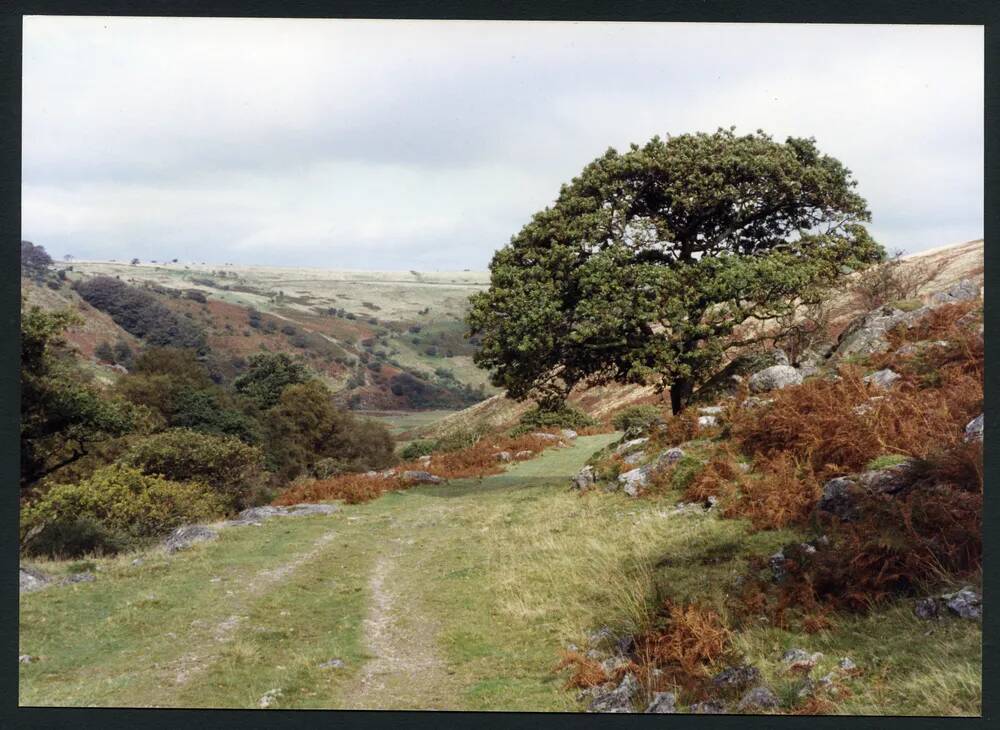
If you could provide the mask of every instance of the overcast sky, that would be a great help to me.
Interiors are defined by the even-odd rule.
[[[981,27],[472,22],[28,17],[24,21],[22,234],[57,256],[152,259],[368,269],[480,269],[534,213],[552,202],[560,186],[609,146],[622,149],[653,137],[735,125],[742,134],[760,128],[778,138],[807,135],[853,170],[874,214],[872,232],[888,248],[915,251],[983,236],[983,35]]]

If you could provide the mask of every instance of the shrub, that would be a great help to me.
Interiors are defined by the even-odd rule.
[[[523,432],[534,429],[563,428],[579,429],[596,425],[596,421],[585,413],[566,404],[556,409],[544,409],[538,406],[529,410],[521,417],[519,426],[516,431]]]
[[[212,435],[185,429],[173,429],[144,438],[122,458],[122,463],[138,468],[146,474],[162,476],[173,481],[203,483],[212,489],[229,510],[238,510],[251,505],[253,495],[262,487],[266,477],[263,453],[256,447],[248,445],[233,437]]]
[[[644,432],[661,419],[661,412],[656,406],[649,404],[642,404],[628,407],[616,413],[612,420],[612,425],[618,430],[629,432]]]
[[[115,358],[114,351],[110,343],[106,341],[103,341],[95,348],[94,353],[99,360],[106,362],[115,362]]]
[[[135,468],[119,464],[102,468],[80,483],[53,486],[41,499],[25,506],[22,511],[21,527],[22,545],[29,553],[40,554],[42,548],[52,557],[73,557],[81,551],[113,552],[163,534],[182,524],[213,518],[221,512],[219,500],[205,485],[197,483],[181,483],[145,474]]]
[[[413,460],[432,453],[434,449],[434,442],[430,441],[412,441],[400,452],[400,456],[406,460]]]
[[[914,299],[921,286],[933,277],[933,273],[926,262],[915,261],[903,262],[901,252],[896,252],[890,259],[860,272],[851,284],[851,291],[859,305],[866,310],[872,310],[894,301]]]

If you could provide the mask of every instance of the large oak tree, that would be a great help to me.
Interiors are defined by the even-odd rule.
[[[579,381],[651,383],[670,390],[673,412],[681,411],[694,389],[717,371],[739,325],[752,319],[765,322],[785,315],[848,272],[884,259],[884,252],[863,227],[871,216],[850,171],[837,159],[820,153],[813,139],[789,138],[781,144],[762,132],[743,136],[721,129],[713,134],[701,133],[654,139],[620,154],[611,148],[562,188],[554,205],[541,211],[492,259],[490,289],[474,296],[467,321],[472,334],[482,337],[476,363],[492,372],[492,381],[515,399],[535,398],[544,406],[557,406]]]

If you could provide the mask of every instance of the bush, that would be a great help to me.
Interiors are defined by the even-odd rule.
[[[400,452],[400,456],[406,460],[414,460],[430,454],[434,451],[434,442],[430,441],[412,441]]]
[[[656,406],[648,404],[627,407],[619,412],[612,418],[612,425],[618,430],[629,432],[645,432],[654,424],[662,419],[662,414]]]
[[[145,474],[133,467],[118,464],[99,469],[89,478],[78,483],[53,486],[41,499],[24,507],[21,520],[22,547],[31,554],[45,554],[55,557],[74,557],[82,552],[113,552],[142,543],[184,524],[213,518],[222,512],[219,500],[205,485],[198,483],[181,483]]]
[[[212,435],[185,429],[173,429],[147,437],[135,445],[122,459],[122,463],[138,468],[147,475],[159,475],[174,481],[204,483],[217,494],[227,509],[235,511],[251,505],[254,496],[265,482],[264,457],[260,449],[246,444],[234,437]]]
[[[540,407],[536,407],[528,411],[521,417],[519,426],[514,430],[521,432],[533,429],[562,428],[569,428],[578,429],[596,425],[596,421],[580,410],[564,405],[557,409],[544,409]]]

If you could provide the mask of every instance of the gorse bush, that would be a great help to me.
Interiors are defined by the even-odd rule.
[[[596,421],[585,413],[575,408],[565,405],[558,408],[545,408],[537,406],[529,410],[521,416],[517,431],[523,432],[534,429],[565,428],[580,429],[596,425]]]
[[[78,483],[52,486],[42,498],[25,506],[22,511],[21,528],[22,545],[27,552],[44,552],[55,557],[69,557],[73,551],[84,549],[100,552],[110,552],[137,545],[183,524],[212,518],[221,514],[222,504],[206,485],[195,483],[182,483],[144,474],[138,469],[123,465],[111,465],[95,472],[90,478]]]
[[[434,450],[434,441],[412,441],[400,452],[400,456],[406,460],[413,460],[431,454]]]
[[[612,425],[618,430],[630,432],[640,432],[648,429],[663,418],[660,409],[650,404],[642,404],[628,407],[616,413],[612,419]]]
[[[251,505],[254,496],[264,485],[267,475],[264,468],[264,456],[260,449],[246,444],[235,438],[201,433],[185,429],[173,429],[143,438],[122,459],[122,463],[138,468],[148,475],[159,475],[174,481],[197,482],[207,485],[229,510],[238,510]]]

